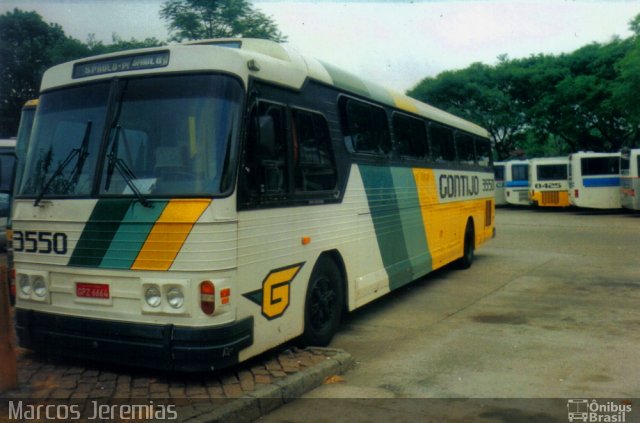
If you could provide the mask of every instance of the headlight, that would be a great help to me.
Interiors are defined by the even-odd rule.
[[[184,300],[184,295],[182,291],[178,288],[175,287],[170,289],[167,293],[167,299],[168,303],[172,308],[177,309],[183,306]]]
[[[25,274],[20,274],[18,277],[18,284],[21,292],[25,295],[30,295],[32,288],[30,281],[29,276]]]
[[[150,286],[145,292],[145,300],[147,304],[151,307],[155,308],[159,306],[161,303],[161,293],[158,287],[156,286]]]
[[[36,296],[42,298],[46,296],[47,292],[46,282],[42,276],[35,276],[33,282],[33,290]]]

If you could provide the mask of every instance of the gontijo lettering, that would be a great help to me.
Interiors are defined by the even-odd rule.
[[[480,192],[480,181],[478,176],[444,174],[439,176],[439,195],[441,199],[447,198],[464,197],[469,197],[478,195]]]

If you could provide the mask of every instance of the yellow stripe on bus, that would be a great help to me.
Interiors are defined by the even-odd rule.
[[[210,204],[212,200],[206,199],[173,199],[167,205],[165,209],[156,222],[140,251],[131,269],[136,270],[169,270],[195,223]]]
[[[405,97],[392,92],[391,94],[394,102],[397,107],[403,110],[414,113],[418,113],[418,110],[414,102],[411,98]]]

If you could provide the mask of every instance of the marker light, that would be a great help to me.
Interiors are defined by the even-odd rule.
[[[201,309],[205,314],[210,315],[214,314],[215,308],[215,288],[214,284],[210,281],[203,281],[200,285]]]
[[[574,191],[574,196],[575,198],[579,198],[579,191],[580,190],[576,189]]]
[[[20,274],[18,278],[18,284],[21,291],[24,295],[30,295],[32,289],[29,277],[25,274]]]
[[[43,298],[46,296],[47,292],[46,282],[42,276],[35,276],[33,282],[33,290],[36,296]]]
[[[167,293],[167,301],[170,306],[175,309],[179,309],[184,303],[184,294],[179,288],[175,287],[170,289]]]
[[[224,304],[228,304],[230,299],[230,288],[225,288],[220,291],[221,303]]]
[[[161,303],[161,295],[160,291],[158,287],[154,285],[154,286],[149,287],[145,292],[145,300],[147,304],[151,307],[155,308],[159,306]]]

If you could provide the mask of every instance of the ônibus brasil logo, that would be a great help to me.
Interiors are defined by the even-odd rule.
[[[598,400],[594,399],[590,401],[586,399],[568,399],[567,404],[568,418],[569,422],[595,422],[610,423],[631,422],[627,415],[632,412],[632,406],[630,401],[624,400],[619,402]]]

